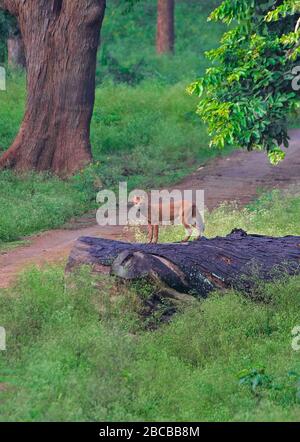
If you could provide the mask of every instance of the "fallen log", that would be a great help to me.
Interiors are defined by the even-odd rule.
[[[198,240],[186,243],[149,244],[129,243],[99,238],[87,237],[79,238],[71,252],[66,268],[68,272],[81,265],[91,265],[95,272],[114,275],[125,280],[135,280],[144,278],[153,282],[159,282],[168,292],[170,296],[176,298],[180,294],[187,294],[199,297],[205,297],[213,290],[218,289],[235,288],[241,290],[250,290],[256,280],[270,281],[283,273],[291,275],[300,274],[300,236],[272,237],[257,235],[251,235],[240,229],[236,229],[225,237],[217,237],[212,239],[202,238]]]

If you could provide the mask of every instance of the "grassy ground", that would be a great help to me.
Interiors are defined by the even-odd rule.
[[[94,113],[91,136],[95,160],[100,162],[93,167],[93,173],[100,176],[106,186],[112,187],[116,182],[127,181],[129,188],[160,186],[174,182],[190,172],[196,169],[198,165],[217,155],[226,154],[228,150],[221,151],[210,149],[205,129],[194,112],[196,101],[185,93],[185,81],[166,87],[158,82],[147,81],[134,88],[125,84],[116,86],[112,83],[107,83],[97,89],[96,98],[96,105]],[[117,91],[117,99],[114,98]]]
[[[56,178],[45,175],[31,174],[21,177],[6,171],[0,174],[0,244],[17,240],[24,235],[28,235],[37,231],[60,226],[68,219],[85,211],[90,207],[90,203],[86,194],[82,191],[77,191],[68,184]]]
[[[83,269],[69,281],[65,288],[63,268],[53,267],[41,271],[33,270],[25,274],[15,288],[0,291],[0,324],[7,329],[7,352],[0,352],[1,420],[51,420],[106,420],[111,421],[156,420],[260,421],[299,420],[299,392],[300,370],[299,354],[292,349],[292,329],[300,324],[300,277],[287,279],[267,285],[260,284],[251,296],[259,295],[260,301],[255,302],[239,293],[230,291],[221,295],[216,293],[203,302],[196,301],[176,314],[170,325],[164,325],[154,332],[147,331],[146,324],[159,320],[159,313],[146,320],[142,315],[142,299],[149,295],[149,287],[140,285],[135,287],[120,286],[104,277],[96,280],[87,275],[89,269]],[[295,191],[292,195],[283,197],[275,193],[264,196],[247,210],[240,212],[226,208],[225,219],[221,208],[210,215],[208,221],[215,234],[228,233],[233,226],[248,227],[250,231],[277,234],[299,234],[300,196]]]

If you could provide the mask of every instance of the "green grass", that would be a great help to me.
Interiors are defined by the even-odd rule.
[[[0,142],[0,154],[10,146],[17,133],[23,117],[25,102],[25,80],[23,74],[7,70],[7,91],[0,91],[0,136],[1,134]]]
[[[299,354],[291,348],[292,339],[291,330],[300,322],[300,278],[293,278],[261,289],[270,301],[266,304],[251,302],[238,293],[214,294],[206,301],[196,302],[182,313],[178,314],[170,325],[163,326],[156,332],[146,332],[138,315],[139,304],[138,291],[120,289],[116,292],[105,278],[100,280],[100,289],[96,290],[94,282],[84,271],[73,279],[71,289],[64,289],[63,268],[48,268],[48,270],[27,272],[17,287],[0,295],[0,324],[7,329],[7,351],[0,354],[0,381],[2,385],[0,408],[1,421],[165,421],[184,421],[299,420],[299,391],[296,387],[300,377]],[[251,387],[255,379],[254,371],[263,372],[261,383],[253,392]],[[248,383],[240,384],[241,371],[248,373]]]
[[[0,257],[2,253],[3,254],[7,254],[6,253],[15,249],[21,246],[25,246],[30,245],[30,240],[18,240],[20,241],[4,242],[0,242]]]
[[[298,109],[294,114],[290,116],[289,123],[289,127],[292,129],[299,129],[300,125],[300,113]]]
[[[200,421],[299,421],[299,397],[300,365],[299,354],[292,349],[292,329],[300,324],[300,277],[283,277],[269,285],[261,283],[251,294],[251,299],[238,292],[213,293],[206,301],[195,301],[177,313],[169,325],[161,325],[154,333],[146,330],[151,319],[143,316],[142,300],[150,294],[149,287],[140,284],[128,287],[108,277],[91,277],[87,268],[68,278],[66,284],[62,267],[50,267],[42,271],[34,269],[26,272],[15,287],[0,291],[0,325],[7,329],[7,352],[0,352],[0,382],[2,386],[0,413],[2,421],[24,420],[29,421],[137,421]],[[221,208],[213,212],[207,219],[209,236],[229,233],[232,227],[243,227],[251,231],[276,235],[299,234],[300,196],[295,189],[291,194],[274,192],[262,196],[257,202],[240,212],[235,209]],[[152,321],[158,321],[160,316],[153,313]]]
[[[47,175],[39,174],[28,174],[24,176],[17,176],[9,171],[5,171],[0,174],[0,248],[3,243],[15,241],[24,236],[43,230],[57,227],[61,225],[70,218],[79,214],[87,210],[90,206],[90,202],[87,195],[84,191],[78,191],[68,183]]]
[[[226,154],[228,150],[221,151],[210,149],[205,129],[194,111],[196,107],[196,100],[185,92],[186,83],[182,82],[166,87],[157,82],[146,81],[134,88],[127,85],[120,85],[116,86],[112,83],[105,84],[96,90],[96,104],[93,119],[91,138],[95,160],[100,162],[94,167],[94,171],[101,179],[104,185],[110,187],[121,181],[127,181],[130,189],[138,187],[147,188],[173,183],[196,168],[200,164],[217,155]]]

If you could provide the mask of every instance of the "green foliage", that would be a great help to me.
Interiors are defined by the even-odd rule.
[[[280,148],[281,144],[288,147],[288,115],[299,107],[299,97],[292,88],[292,69],[298,60],[299,42],[299,31],[295,29],[298,19],[299,1],[278,1],[256,0],[250,1],[225,0],[210,16],[210,20],[218,20],[231,25],[229,31],[224,34],[219,48],[207,52],[207,58],[215,64],[206,70],[206,74],[189,87],[189,91],[201,97],[197,112],[207,125],[212,145],[223,147],[227,144],[253,149],[267,150],[272,163],[276,164],[285,157]]]
[[[252,392],[256,395],[257,393],[258,387],[263,388],[271,388],[272,386],[272,378],[268,375],[265,372],[265,368],[264,367],[260,368],[246,369],[243,370],[238,374],[239,380],[240,385],[250,386]]]
[[[299,0],[285,0],[282,2],[277,2],[276,7],[269,11],[266,17],[266,21],[270,22],[271,21],[278,21],[281,17],[285,17],[288,15],[293,15],[298,12],[300,12],[300,4]]]

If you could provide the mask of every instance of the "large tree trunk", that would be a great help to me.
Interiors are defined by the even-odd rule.
[[[94,102],[96,57],[100,31],[105,9],[105,0],[29,0],[25,1],[11,0],[0,0],[0,5],[17,16],[25,47],[27,66],[27,99],[25,115],[18,135],[13,144],[0,160],[0,167],[11,167],[23,171],[34,169],[40,171],[49,170],[61,176],[70,175],[91,161],[90,126]]]
[[[217,289],[234,288],[247,291],[253,288],[258,280],[269,281],[284,274],[300,274],[300,237],[292,236],[277,238],[255,235],[249,235],[241,230],[235,230],[225,238],[219,237],[211,239],[202,238],[193,242],[151,245],[125,243],[106,239],[85,237],[79,239],[71,252],[67,266],[67,272],[83,264],[91,265],[96,272],[113,274],[123,279],[132,280],[144,278],[156,283],[160,282],[166,291],[173,293],[189,294],[198,297],[206,297],[210,291]]]
[[[25,69],[26,65],[26,61],[24,44],[21,35],[16,35],[9,37],[7,41],[8,61],[8,65],[14,68],[16,68]]]
[[[175,0],[158,0],[157,11],[157,37],[156,41],[157,53],[160,54],[170,53],[173,52],[174,48],[175,33],[174,30],[174,18]]]

